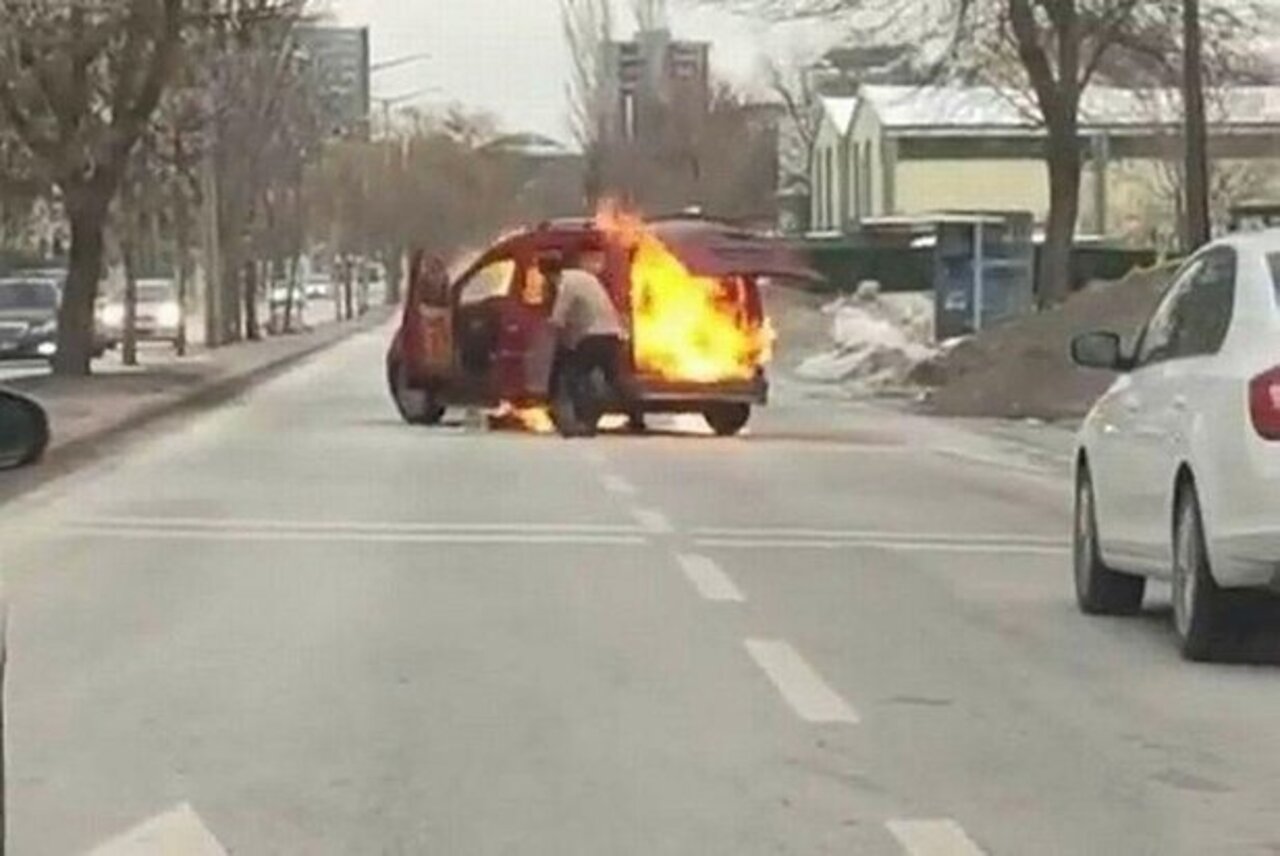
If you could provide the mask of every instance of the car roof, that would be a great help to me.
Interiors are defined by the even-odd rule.
[[[1235,233],[1222,237],[1208,246],[1223,246],[1230,247],[1242,252],[1265,253],[1273,253],[1280,252],[1280,228],[1271,228],[1263,230]]]

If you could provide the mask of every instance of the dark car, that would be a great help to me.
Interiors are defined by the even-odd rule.
[[[542,278],[539,261],[546,253],[569,260],[586,252],[604,253],[607,267],[602,278],[632,335],[621,387],[600,411],[634,415],[653,412],[702,414],[716,434],[735,434],[745,426],[753,407],[768,401],[766,370],[770,333],[761,303],[757,280],[762,276],[813,278],[811,272],[793,263],[776,245],[760,236],[723,223],[695,218],[671,218],[619,225],[588,219],[555,221],[508,236],[494,245],[444,288],[430,288],[414,281],[387,357],[388,380],[395,403],[406,422],[436,424],[450,405],[549,407],[554,424],[564,427],[556,408],[565,406],[557,390],[556,342],[549,318],[555,298]],[[734,353],[719,363],[704,349],[727,338]],[[700,313],[708,317],[712,331],[685,322]],[[668,318],[661,315],[664,303],[671,308]]]
[[[60,290],[54,282],[48,280],[16,279],[0,279],[0,359],[51,359],[57,351],[57,316],[60,303]]]

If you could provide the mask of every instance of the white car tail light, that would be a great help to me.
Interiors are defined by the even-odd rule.
[[[1258,434],[1265,439],[1275,441],[1280,440],[1280,365],[1254,378],[1250,383],[1250,412],[1253,424]]]

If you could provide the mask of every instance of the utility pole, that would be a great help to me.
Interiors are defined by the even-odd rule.
[[[1183,0],[1184,58],[1185,157],[1186,231],[1184,238],[1184,250],[1191,252],[1211,240],[1209,185],[1208,138],[1202,61],[1203,41],[1200,13],[1200,0]]]

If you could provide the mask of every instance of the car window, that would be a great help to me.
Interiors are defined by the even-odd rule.
[[[1163,297],[1151,317],[1142,335],[1137,354],[1138,367],[1149,365],[1171,358],[1175,355],[1175,338],[1179,304],[1203,266],[1203,258],[1197,258],[1183,268]]]
[[[550,292],[549,281],[536,264],[529,264],[524,269],[519,294],[521,302],[527,306],[537,308],[548,306],[550,302]]]
[[[1178,302],[1175,321],[1174,348],[1176,357],[1190,357],[1216,354],[1221,348],[1228,332],[1234,310],[1237,267],[1237,253],[1232,249],[1223,247],[1208,252],[1186,291]]]
[[[59,294],[57,287],[51,284],[42,282],[8,282],[0,284],[0,310],[29,309],[53,309],[57,307]]]
[[[490,263],[476,271],[462,284],[458,300],[461,305],[468,305],[508,294],[516,264],[510,259],[501,259]]]

